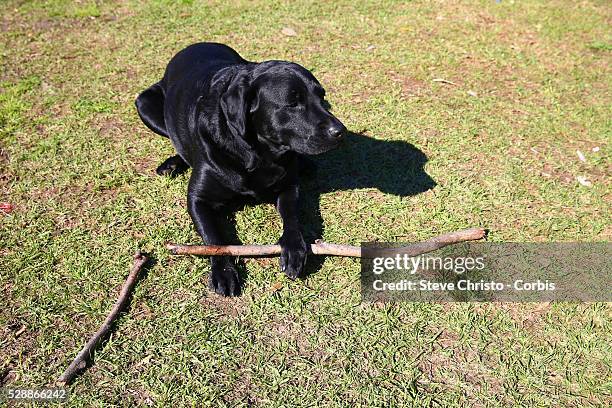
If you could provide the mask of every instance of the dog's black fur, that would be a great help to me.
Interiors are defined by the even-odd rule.
[[[302,273],[306,261],[307,247],[302,236],[297,214],[298,190],[298,156],[322,153],[338,146],[347,128],[328,111],[323,87],[308,70],[296,64],[284,61],[248,62],[229,46],[213,43],[198,43],[181,50],[168,64],[163,79],[140,94],[136,100],[136,107],[143,122],[154,132],[170,139],[178,154],[167,159],[157,169],[157,174],[175,176],[192,167],[187,196],[188,211],[198,232],[206,244],[214,245],[228,244],[222,232],[229,228],[227,215],[244,204],[274,201],[283,222],[283,233],[279,240],[282,250],[280,266],[293,280]],[[240,293],[240,279],[234,259],[230,257],[212,257],[209,285],[216,293],[232,296]]]

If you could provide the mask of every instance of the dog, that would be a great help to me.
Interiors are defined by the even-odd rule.
[[[274,203],[283,221],[283,232],[278,242],[281,246],[280,269],[293,280],[302,274],[307,257],[307,246],[303,238],[298,217],[299,183],[299,158],[305,155],[316,155],[338,147],[347,131],[342,122],[329,112],[324,89],[311,72],[296,63],[274,60],[257,63],[244,60],[233,48],[217,43],[196,43],[182,50],[171,59],[161,80],[139,94],[135,103],[140,118],[151,131],[170,139],[177,154],[166,159],[156,170],[159,175],[176,176],[192,168],[187,194],[187,208],[196,230],[207,245],[227,245],[224,232],[232,227],[229,215],[244,205],[268,202]],[[238,296],[242,286],[234,257],[211,257],[209,287],[221,296]]]

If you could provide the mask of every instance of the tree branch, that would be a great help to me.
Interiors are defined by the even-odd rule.
[[[280,255],[281,251],[281,245],[212,245],[202,246],[167,243],[166,248],[174,255],[228,256],[238,256],[251,257]],[[430,252],[455,243],[481,239],[485,237],[487,231],[482,228],[472,228],[464,230],[443,234],[425,241],[397,248],[376,249],[376,256],[385,256],[385,254],[406,254],[410,257]],[[328,243],[318,240],[310,246],[310,253],[317,255],[325,255],[351,257],[362,257],[361,247]]]
[[[112,325],[119,315],[127,305],[131,293],[141,271],[144,265],[148,260],[147,256],[139,251],[134,254],[134,263],[130,272],[126,280],[123,285],[118,298],[110,313],[98,330],[91,338],[56,382],[57,386],[64,386],[70,382],[78,372],[86,367],[88,361],[91,357],[96,346],[108,335],[111,330]]]

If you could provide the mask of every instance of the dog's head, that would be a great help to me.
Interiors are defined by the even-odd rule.
[[[321,85],[309,71],[297,64],[281,61],[269,61],[255,65],[252,69],[237,73],[221,97],[221,107],[227,122],[228,129],[235,135],[248,139],[256,139],[258,143],[264,143],[274,152],[292,151],[303,154],[318,154],[338,147],[347,128],[328,110],[329,105],[324,99],[325,91]]]

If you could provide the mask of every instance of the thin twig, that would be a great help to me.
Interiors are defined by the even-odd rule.
[[[443,83],[451,85],[455,85],[456,86],[457,84],[451,81],[441,78],[435,78],[431,80],[434,82]]]
[[[133,288],[144,265],[148,260],[147,256],[139,251],[134,254],[134,263],[130,272],[122,287],[120,294],[111,311],[96,333],[94,334],[83,348],[77,355],[73,361],[55,383],[59,386],[64,386],[70,382],[79,371],[85,368],[89,359],[92,355],[95,348],[100,342],[110,331],[113,323],[128,303],[129,296]]]
[[[212,245],[202,246],[167,243],[165,247],[175,255],[227,256],[243,256],[247,257],[266,256],[273,256],[281,254],[281,245]],[[385,254],[406,254],[410,257],[430,252],[451,244],[485,238],[486,230],[482,228],[473,228],[464,230],[443,234],[425,241],[397,248],[376,249],[376,256],[385,256]],[[351,257],[363,257],[361,247],[333,244],[318,240],[310,246],[310,253],[317,255],[325,255]]]

